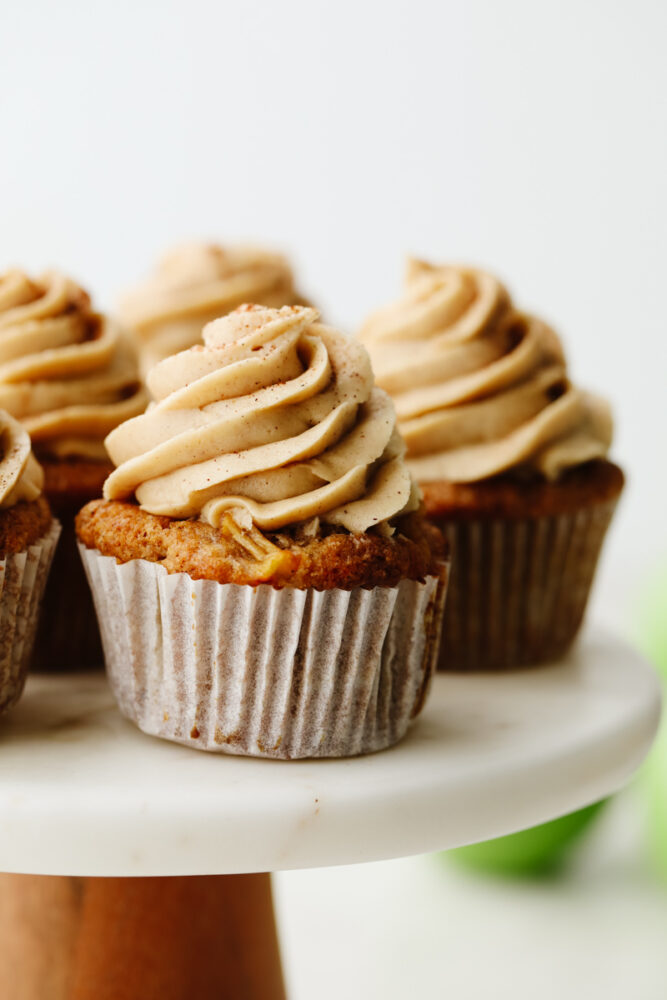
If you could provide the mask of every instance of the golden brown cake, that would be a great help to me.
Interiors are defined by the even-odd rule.
[[[613,431],[608,404],[571,384],[559,338],[544,322],[517,309],[503,285],[490,274],[470,268],[431,265],[410,261],[404,298],[369,317],[360,334],[372,357],[378,382],[394,399],[400,429],[406,441],[408,465],[422,487],[427,516],[445,532],[452,548],[452,571],[444,624],[440,667],[453,670],[500,669],[555,660],[571,645],[582,621],[602,542],[623,484],[623,473],[606,458]]]
[[[156,405],[109,434],[106,447],[117,466],[104,487],[105,500],[89,504],[78,517],[77,530],[101,622],[109,677],[122,710],[147,732],[209,750],[277,757],[339,756],[381,749],[399,740],[422,705],[435,660],[446,573],[443,538],[423,520],[418,492],[405,464],[391,401],[374,383],[367,354],[361,345],[318,323],[318,313],[312,308],[245,306],[205,327],[203,344],[161,362],[147,376]]]
[[[560,514],[572,514],[591,507],[616,501],[624,485],[624,475],[619,467],[607,460],[599,459],[565,470],[555,482],[537,478],[522,480],[507,474],[476,483],[429,482],[422,485],[425,508],[431,518],[470,520],[477,520],[480,516],[510,519],[553,517]]]
[[[393,536],[369,533],[355,534],[339,530],[309,538],[293,531],[264,533],[255,528],[242,528],[231,516],[217,528],[196,519],[177,520],[151,514],[128,502],[99,500],[89,503],[77,516],[77,535],[87,547],[115,557],[121,564],[137,558],[158,562],[170,573],[186,573],[192,578],[249,586],[268,584],[278,588],[288,586],[305,589],[394,587],[403,579],[420,580],[439,571],[445,548],[442,536],[418,511],[398,519]]]
[[[44,496],[40,496],[33,500],[21,500],[11,507],[7,508],[0,508],[0,559],[23,551],[36,542],[46,533],[53,520],[48,502]]]

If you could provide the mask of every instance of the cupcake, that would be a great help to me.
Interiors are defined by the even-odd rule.
[[[73,523],[76,512],[87,500],[99,496],[105,479],[113,469],[104,446],[104,437],[119,423],[143,411],[148,399],[139,381],[137,365],[132,349],[111,321],[92,310],[89,296],[70,279],[53,272],[34,280],[16,269],[0,277],[0,406],[19,419],[32,438],[34,451],[45,472],[44,492],[56,516],[63,522],[63,537],[57,551],[54,568],[44,601],[42,624],[34,652],[34,668],[71,670],[102,664],[102,655],[96,618],[76,548]]]
[[[105,442],[117,468],[104,484],[104,499],[88,504],[77,518],[77,531],[101,626],[108,674],[122,712],[148,733],[205,750],[275,758],[335,757],[376,751],[399,741],[422,706],[436,658],[446,573],[442,537],[422,516],[418,492],[405,464],[391,400],[375,386],[367,353],[360,344],[319,323],[313,308],[245,306],[205,327],[203,344],[160,362],[147,376],[156,403],[144,414],[116,428]]]
[[[284,256],[254,247],[242,246],[225,248],[215,244],[202,242],[179,246],[164,257],[153,276],[126,296],[119,306],[119,314],[126,327],[136,335],[143,374],[163,358],[200,343],[203,326],[235,309],[245,302],[255,302],[266,306],[279,307],[305,301],[297,294],[290,265]]]
[[[440,666],[455,670],[503,669],[555,660],[568,650],[581,624],[602,543],[624,482],[622,471],[606,458],[612,435],[612,421],[607,403],[571,385],[559,338],[545,323],[516,309],[504,287],[494,277],[474,269],[409,262],[404,298],[370,316],[359,334],[370,352],[378,384],[392,396],[407,449],[408,466],[422,487],[427,516],[444,531],[451,545],[452,569],[443,632]]]
[[[6,412],[0,410],[0,713],[4,713],[17,701],[23,690],[34,640],[40,603],[60,529],[59,523],[52,518],[48,502],[42,494],[44,474],[32,453],[30,439],[24,428]]]

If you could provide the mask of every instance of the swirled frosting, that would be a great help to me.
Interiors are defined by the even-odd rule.
[[[32,453],[30,437],[24,427],[7,413],[0,409],[0,510],[13,506],[22,500],[29,501],[35,500],[42,492],[44,477],[43,470]]]
[[[201,342],[202,329],[208,322],[227,314],[244,303],[251,302],[273,307],[289,305],[302,301],[295,289],[292,271],[285,256],[248,246],[226,248],[210,243],[193,243],[176,248],[161,261],[155,274],[120,302],[119,314],[125,325],[137,335],[144,372],[160,360]]]
[[[404,446],[396,431],[394,407],[386,394],[375,387],[368,354],[361,344],[318,322],[317,310],[296,306],[277,309],[246,305],[204,327],[204,344],[161,361],[148,375],[148,384],[156,402],[144,413],[111,432],[105,443],[117,468],[105,482],[105,498],[118,500],[133,495],[148,512],[178,518],[199,517],[217,527],[231,511],[243,527],[273,530],[317,520],[358,533],[387,522],[418,505],[418,493],[403,459]]]
[[[374,313],[359,332],[371,355],[378,383],[394,398],[399,426],[406,442],[408,464],[419,481],[475,482],[511,470],[531,470],[549,479],[556,479],[565,469],[606,455],[612,437],[612,419],[606,402],[573,386],[567,375],[565,359],[558,337],[545,323],[515,309],[505,288],[492,276],[479,270],[448,266],[435,267],[419,261],[409,261],[404,298]]]
[[[30,435],[37,454],[61,458],[76,457],[108,461],[103,440],[112,428],[146,408],[147,396],[139,381],[137,364],[133,351],[116,326],[105,317],[92,311],[89,296],[71,280],[59,273],[49,273],[34,281],[18,269],[0,276],[0,405],[23,423]]]

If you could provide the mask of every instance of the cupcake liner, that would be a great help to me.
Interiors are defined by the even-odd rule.
[[[53,521],[47,533],[24,551],[0,559],[0,712],[6,711],[17,701],[23,690],[36,632],[39,608],[53,556],[61,530],[59,522]]]
[[[445,589],[445,572],[421,582],[406,580],[392,588],[317,591],[243,586],[191,579],[187,574],[168,574],[162,566],[138,559],[119,565],[115,559],[79,545],[94,596],[110,682],[122,712],[147,733],[209,751],[271,758],[336,757],[362,754],[386,748],[399,741],[423,705],[436,660]]]
[[[62,536],[54,557],[53,569],[46,586],[41,615],[41,627],[36,638],[31,661],[31,671],[36,672],[71,672],[103,667],[103,654],[98,625],[90,591],[77,549],[74,519],[84,501],[76,498],[69,502],[49,502],[62,523]]]
[[[567,652],[581,625],[604,537],[616,506],[616,499],[568,514],[521,519],[500,519],[452,520],[432,518],[448,539],[452,562],[438,668],[451,671],[502,670],[554,661]]]

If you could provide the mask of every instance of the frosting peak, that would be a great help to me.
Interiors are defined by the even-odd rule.
[[[206,323],[230,312],[245,302],[256,302],[273,308],[300,302],[289,263],[284,256],[251,246],[225,247],[210,243],[191,243],[176,248],[163,258],[153,276],[121,301],[120,312],[123,322],[137,334],[142,352],[142,364],[145,371],[162,358],[192,346],[200,341],[202,328]]]
[[[44,481],[43,470],[32,454],[30,437],[21,424],[4,411],[0,410],[0,510],[16,505],[20,501],[33,501],[41,494]]]
[[[544,322],[516,310],[505,287],[495,277],[476,269],[448,266],[435,267],[414,259],[408,265],[404,298],[372,314],[359,334],[372,356],[378,384],[394,398],[400,429],[406,441],[408,464],[419,481],[475,482],[515,468],[531,468],[548,478],[555,478],[566,468],[606,455],[612,436],[611,414],[605,402],[574,387],[568,379],[564,354],[558,337]]]
[[[375,387],[369,359],[364,346],[319,323],[316,309],[294,306],[275,309],[246,305],[205,327],[203,344],[162,361],[148,375],[148,385],[156,401],[145,413],[114,430],[105,441],[117,468],[105,485],[105,498],[117,499],[133,495],[148,512],[179,518],[198,516],[217,527],[230,512],[246,527],[274,530],[316,519],[359,533],[418,506],[415,488],[403,459],[404,447],[396,431],[393,405],[385,393]]]
[[[23,423],[39,453],[62,457],[70,456],[106,460],[103,440],[106,434],[120,422],[140,412],[146,406],[146,395],[139,383],[136,361],[130,347],[110,321],[93,311],[87,293],[65,276],[51,272],[34,281],[18,269],[0,276],[0,405]]]

